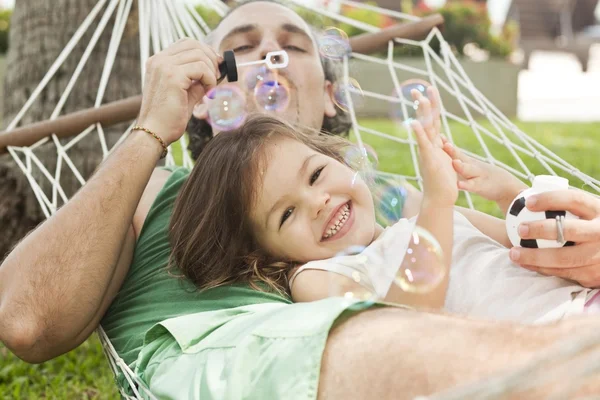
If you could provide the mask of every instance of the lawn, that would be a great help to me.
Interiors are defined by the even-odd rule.
[[[109,399],[118,398],[112,376],[101,350],[98,339],[94,336],[72,352],[40,365],[30,365],[20,361],[0,345],[0,399],[34,399],[41,398],[64,399]],[[598,160],[600,145],[600,123],[565,124],[547,123],[517,123],[522,130],[570,163],[577,166],[581,171],[596,178],[600,178],[600,164]],[[391,172],[408,171],[407,175],[412,175],[412,166],[409,153],[407,148],[401,149],[396,146],[390,146],[388,141],[363,134],[363,138],[377,150],[381,169]],[[451,128],[454,139],[461,146],[478,153],[481,147],[467,127],[452,124]],[[486,141],[495,157],[514,166],[508,151],[499,144],[490,143]],[[366,126],[385,132],[392,132],[397,130],[386,121],[376,120],[363,121]],[[498,213],[493,205],[477,199],[477,207],[492,213]],[[532,172],[538,173],[544,172],[537,166],[532,168]]]

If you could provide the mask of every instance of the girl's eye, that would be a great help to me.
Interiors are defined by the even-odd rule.
[[[282,216],[280,224],[280,228],[286,220],[290,217],[293,211],[293,208],[289,208],[285,210],[283,215]]]
[[[325,167],[323,166],[314,171],[310,178],[310,185],[314,184],[319,177],[321,173]]]

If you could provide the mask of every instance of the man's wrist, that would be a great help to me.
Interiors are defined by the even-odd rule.
[[[132,129],[132,130],[137,131],[142,131],[153,137],[161,146],[163,150],[162,155],[161,153],[161,158],[163,158],[167,155],[168,151],[168,146],[164,140],[158,135],[153,131],[143,126],[137,125],[135,125]]]
[[[163,145],[156,139],[146,132],[138,129],[133,129],[130,134],[131,138],[135,143],[136,148],[142,151],[144,154],[157,160],[160,159],[164,151]]]

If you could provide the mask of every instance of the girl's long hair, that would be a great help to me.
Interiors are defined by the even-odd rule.
[[[254,237],[249,217],[256,200],[257,191],[262,185],[260,170],[268,161],[268,155],[265,149],[269,143],[282,138],[297,140],[318,152],[344,163],[344,150],[352,144],[339,137],[308,131],[302,131],[281,120],[263,115],[253,115],[238,129],[218,134],[206,146],[177,197],[169,228],[170,241],[172,250],[169,266],[170,270],[177,269],[200,289],[207,289],[233,283],[248,283],[257,290],[271,290],[283,295],[288,294],[287,274],[295,265],[294,260],[275,259],[261,249]]]

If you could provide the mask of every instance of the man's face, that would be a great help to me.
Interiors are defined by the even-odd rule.
[[[278,74],[283,77],[289,86],[289,106],[278,115],[290,122],[297,123],[317,129],[321,128],[324,116],[334,117],[336,112],[332,99],[332,83],[325,80],[318,49],[310,33],[310,28],[303,19],[291,10],[278,4],[263,2],[254,2],[240,7],[232,12],[221,24],[214,33],[213,45],[221,55],[226,50],[234,50],[237,64],[264,59],[267,53],[274,51],[285,50],[290,58],[287,68],[277,70]],[[252,90],[248,88],[244,80],[249,71],[256,69],[256,66],[238,67],[238,74],[240,81],[236,83],[247,95],[247,107],[249,112],[261,110],[255,104]]]

